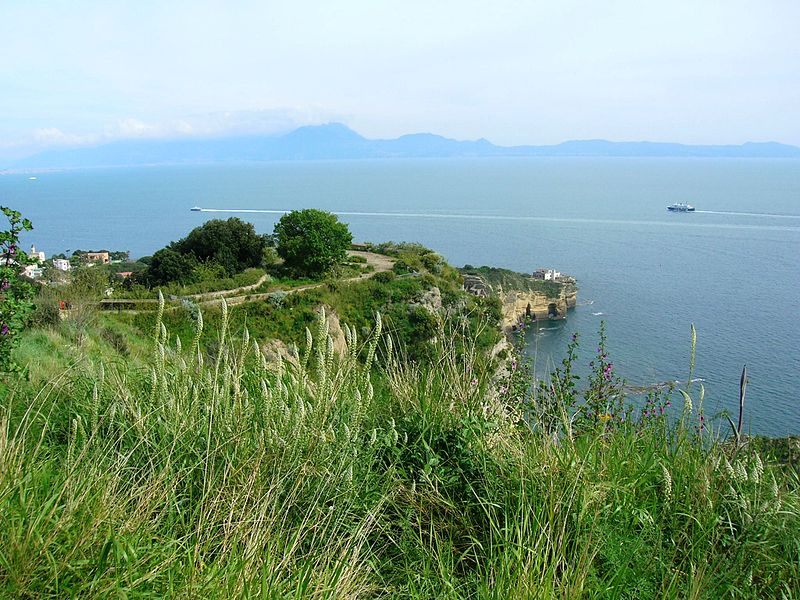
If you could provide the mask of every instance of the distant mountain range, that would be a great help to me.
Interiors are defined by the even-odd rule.
[[[209,139],[189,138],[170,140],[143,139],[118,141],[98,146],[51,150],[4,165],[0,164],[0,169],[34,169],[135,166],[166,164],[196,164],[288,160],[391,158],[495,157],[503,156],[666,157],[796,158],[800,158],[800,148],[773,142],[736,145],[691,145],[649,142],[614,142],[603,140],[568,141],[556,145],[536,146],[529,145],[507,147],[495,145],[485,139],[473,141],[459,141],[428,133],[405,135],[395,139],[367,139],[339,122],[323,125],[302,127],[285,134],[269,136],[247,136]]]

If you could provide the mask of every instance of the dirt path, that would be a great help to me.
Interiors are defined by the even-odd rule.
[[[287,289],[276,289],[269,292],[249,295],[245,293],[256,288],[269,280],[269,276],[265,274],[256,283],[229,290],[225,290],[189,295],[182,297],[193,301],[200,306],[208,306],[224,298],[229,306],[268,299],[273,292],[281,291],[290,294],[306,291],[326,285],[327,282],[323,282],[305,285]],[[339,280],[339,282],[348,283],[363,280],[371,277],[376,273],[389,271],[393,269],[395,260],[387,256],[363,251],[348,251],[349,255],[355,257],[363,257],[368,265],[372,266],[374,270],[357,276]],[[102,300],[99,305],[111,307],[118,312],[123,311],[127,313],[148,312],[152,311],[124,307],[127,305],[134,306],[144,304],[150,304],[155,305],[158,301],[154,299],[122,299]],[[175,304],[166,309],[168,310],[178,308]]]
[[[394,259],[387,256],[368,252],[358,251],[349,251],[349,256],[359,256],[364,258],[367,264],[373,267],[373,271],[361,274],[357,276],[339,280],[338,281],[344,283],[350,283],[370,278],[375,274],[381,272],[391,271],[395,263]],[[244,303],[264,300],[270,297],[274,292],[282,291],[288,294],[296,293],[311,290],[326,285],[327,282],[319,282],[321,283],[309,284],[288,289],[277,289],[269,292],[251,295],[227,296],[226,294],[224,297],[228,306],[233,306]],[[199,305],[208,305],[220,299],[219,296],[211,299],[198,302]],[[239,290],[229,290],[228,292],[235,292]]]
[[[256,283],[233,289],[187,295],[182,297],[202,302],[219,298],[225,296],[231,295],[232,296],[257,288],[265,282],[269,280],[270,276],[266,273],[260,277]]]

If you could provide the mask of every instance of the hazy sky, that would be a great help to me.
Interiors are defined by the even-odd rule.
[[[800,145],[800,0],[677,0],[525,1],[417,0],[237,1],[0,0],[0,156],[20,155],[52,145],[96,143],[123,137],[195,135],[281,131],[302,124],[340,120],[368,137],[391,137],[424,130],[461,139],[487,138],[498,144],[555,143],[568,139],[654,140],[693,143],[735,143],[772,140]]]

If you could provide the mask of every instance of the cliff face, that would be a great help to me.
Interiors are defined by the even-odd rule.
[[[537,320],[556,319],[565,318],[568,309],[575,307],[577,300],[577,289],[574,283],[565,283],[560,286],[560,292],[556,298],[538,291],[505,290],[501,288],[496,291],[502,303],[502,326],[505,331],[513,330],[520,321],[527,317]]]
[[[576,306],[577,300],[577,287],[575,279],[566,275],[558,275],[556,279],[546,280],[506,269],[493,267],[473,267],[468,265],[461,270],[464,280],[464,288],[468,293],[478,296],[496,296],[501,300],[502,326],[504,331],[508,333],[516,329],[517,325],[526,318],[536,320],[561,319],[566,318],[567,310]]]

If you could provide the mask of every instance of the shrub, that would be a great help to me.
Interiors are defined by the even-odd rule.
[[[58,325],[61,322],[59,306],[55,300],[42,298],[36,302],[35,309],[31,316],[31,325],[38,327],[50,327]]]
[[[0,207],[3,213],[8,219],[10,226],[8,230],[0,231],[0,372],[18,371],[19,367],[12,359],[12,350],[19,344],[19,335],[26,324],[34,306],[33,301],[34,291],[31,285],[20,277],[24,266],[33,262],[19,247],[19,236],[22,231],[30,231],[33,227],[28,219],[22,218],[21,213],[6,207]]]
[[[373,281],[384,284],[392,282],[396,277],[395,273],[391,271],[385,271],[375,274],[372,278]]]

